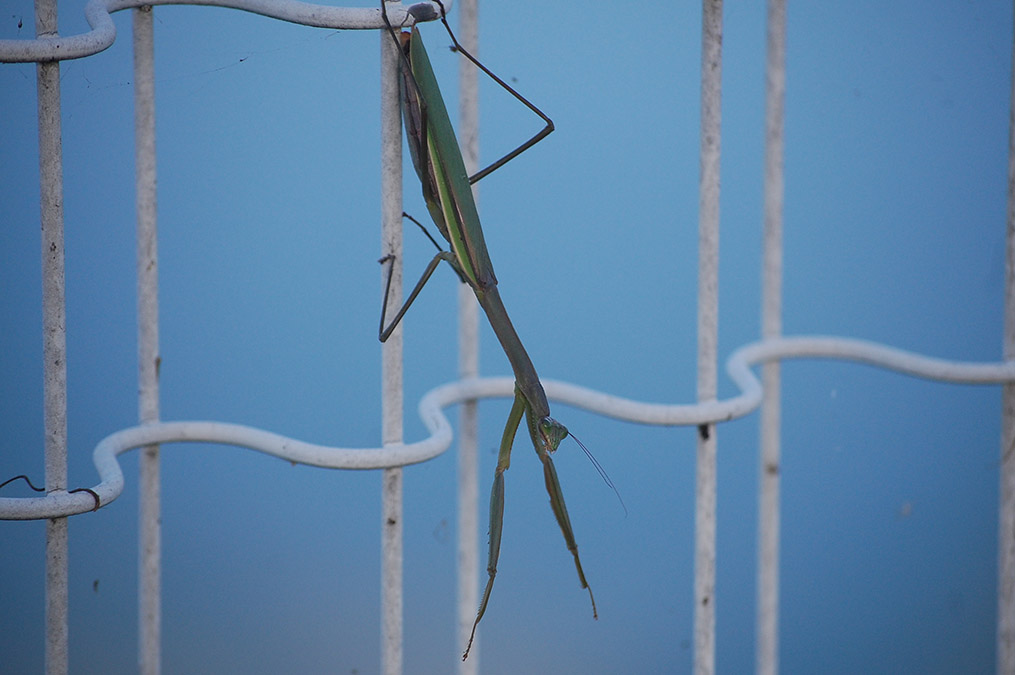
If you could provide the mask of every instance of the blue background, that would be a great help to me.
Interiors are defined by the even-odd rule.
[[[210,419],[244,423],[315,442],[370,447],[380,438],[378,34],[305,28],[216,7],[168,7],[155,9],[163,420]],[[1001,356],[1006,154],[1012,15],[1004,2],[790,3],[786,111],[785,332],[858,336],[940,357],[992,361]],[[480,9],[482,59],[555,119],[556,133],[480,184],[485,231],[506,305],[541,375],[648,401],[691,402],[695,391],[700,5],[682,2],[613,12],[614,5],[484,4]],[[994,664],[1000,388],[942,385],[846,363],[790,362],[784,366],[781,666],[785,672],[991,672]],[[376,672],[379,667],[380,474],[314,470],[234,448],[174,444],[163,449],[164,672]],[[482,631],[483,672],[684,673],[692,667],[694,431],[623,424],[557,405],[553,412],[592,449],[625,498],[628,516],[573,444],[565,444],[556,461],[601,619],[594,622],[547,504],[538,464],[523,442],[508,475],[507,514],[498,581]],[[90,452],[101,437],[137,422],[132,87],[129,14],[115,15],[119,39],[103,54],[62,64],[71,486],[95,484]],[[0,475],[43,475],[39,219],[34,65],[2,65],[0,69]],[[759,336],[763,126],[764,5],[733,2],[724,11],[720,358]],[[116,503],[70,522],[71,671],[134,672],[136,665],[137,454],[123,457],[128,486]],[[450,672],[456,660],[454,452],[405,471],[405,660],[407,672]],[[756,414],[718,429],[717,664],[721,673],[753,668],[758,459]],[[0,650],[3,672],[40,672],[43,658],[44,523],[0,522]],[[413,412],[420,395],[456,374],[455,275],[442,268],[405,319],[406,439],[426,434]],[[538,121],[489,81],[482,81],[482,155],[489,162],[538,129]],[[481,502],[485,499],[508,401],[481,404]],[[422,28],[446,98],[454,101],[458,63],[441,28]],[[0,37],[29,37],[31,3],[11,0],[0,16]],[[482,372],[506,376],[510,369],[489,328],[483,326]],[[422,270],[432,246],[412,230],[407,232],[407,280]],[[60,26],[65,35],[85,31],[80,3],[64,2]],[[415,177],[406,170],[405,208],[425,216]],[[721,397],[737,392],[722,378]]]

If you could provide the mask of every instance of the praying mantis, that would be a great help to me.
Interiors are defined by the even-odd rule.
[[[515,377],[514,401],[501,439],[490,502],[488,578],[463,658],[468,658],[478,625],[487,608],[497,570],[504,514],[504,473],[509,467],[514,437],[523,417],[536,453],[543,466],[545,485],[553,512],[575,564],[581,587],[589,592],[594,618],[598,618],[594,597],[585,576],[557,472],[551,457],[565,437],[571,435],[565,426],[550,417],[549,405],[538,375],[508,315],[498,291],[493,266],[487,249],[470,185],[530,147],[553,130],[552,121],[469,54],[458,43],[444,17],[442,6],[440,16],[458,52],[464,55],[545,121],[547,126],[533,138],[470,179],[439,88],[417,28],[395,34],[381,0],[382,17],[400,52],[400,92],[403,122],[413,162],[430,216],[452,250],[437,252],[392,322],[385,328],[387,292],[382,310],[378,336],[382,342],[388,338],[441,261],[447,262],[474,292],[510,363]],[[412,6],[410,12],[430,13],[426,18],[435,18],[430,4]],[[392,261],[391,255],[381,258],[382,263]],[[613,488],[597,463],[596,467]]]

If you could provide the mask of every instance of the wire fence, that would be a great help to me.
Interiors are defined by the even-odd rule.
[[[159,445],[170,443],[203,442],[239,446],[314,467],[382,470],[382,671],[403,672],[402,565],[402,467],[433,459],[451,447],[452,427],[443,409],[460,404],[458,459],[459,472],[457,649],[464,650],[478,602],[479,564],[477,401],[513,396],[512,379],[479,377],[477,306],[467,286],[461,287],[459,380],[431,389],[419,403],[419,415],[431,435],[415,443],[403,440],[402,331],[384,343],[382,376],[383,424],[380,448],[348,448],[318,445],[253,427],[214,421],[161,421],[159,407],[159,333],[153,23],[154,5],[210,5],[236,9],[307,26],[375,30],[382,27],[380,8],[336,8],[288,0],[170,0],[162,1],[90,0],[84,10],[91,32],[69,37],[57,35],[55,0],[37,0],[35,40],[0,40],[0,62],[37,62],[42,251],[46,496],[30,498],[0,497],[0,520],[46,520],[46,672],[68,673],[68,525],[70,517],[104,508],[122,493],[125,481],[117,456],[140,448],[139,664],[142,674],[159,673],[161,666],[161,526]],[[783,118],[785,86],[786,1],[771,0],[768,9],[762,339],[737,349],[725,362],[726,372],[741,392],[731,398],[718,399],[718,302],[720,119],[722,59],[722,2],[705,0],[702,32],[697,403],[680,405],[645,403],[559,381],[544,381],[548,398],[602,415],[639,424],[698,427],[695,523],[694,666],[697,673],[715,672],[716,425],[761,410],[757,629],[756,672],[779,672],[780,360],[803,358],[855,361],[917,377],[952,383],[1003,385],[1002,450],[1015,447],[1015,138],[1010,135],[1006,254],[1004,362],[976,363],[937,359],[875,343],[833,336],[783,336],[782,329]],[[137,239],[139,424],[103,438],[92,454],[101,481],[88,489],[67,491],[67,352],[65,329],[60,71],[61,61],[88,57],[111,46],[116,36],[110,13],[130,9],[133,16]],[[387,35],[381,32],[382,248],[401,259],[402,165],[397,53]],[[1015,452],[1001,452],[1000,472],[997,672],[1015,674]],[[476,69],[462,66],[460,142],[470,174],[479,167]],[[460,40],[467,50],[478,51],[476,0],[460,0]],[[406,6],[389,2],[386,10],[394,25],[410,25],[415,19]],[[398,262],[392,267],[393,304],[401,304],[402,271]],[[479,671],[479,650],[458,667],[463,674]],[[762,366],[760,381],[751,369]]]

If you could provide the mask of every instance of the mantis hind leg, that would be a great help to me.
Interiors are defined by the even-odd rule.
[[[515,399],[502,436],[493,486],[491,492],[489,533],[488,578],[468,643],[463,656],[464,661],[468,656],[480,621],[485,613],[496,576],[502,534],[504,507],[504,472],[510,467],[510,456],[514,439],[523,414],[528,411],[528,404],[522,394],[516,390]]]

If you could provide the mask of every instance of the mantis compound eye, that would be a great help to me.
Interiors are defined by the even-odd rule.
[[[550,417],[545,417],[539,420],[539,428],[540,434],[548,451],[552,453],[556,451],[561,441],[568,436],[568,431],[565,426]]]

